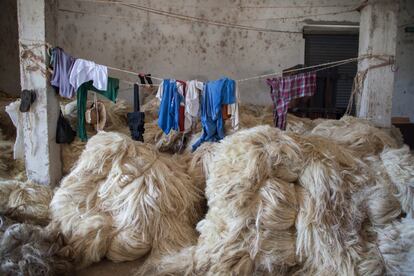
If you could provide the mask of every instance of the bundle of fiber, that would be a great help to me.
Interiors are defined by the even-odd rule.
[[[288,113],[287,116],[287,120],[286,131],[289,131],[301,134],[310,133],[315,126],[315,124],[311,119],[298,117],[292,114]]]
[[[401,215],[401,206],[394,194],[396,190],[389,177],[379,156],[372,156],[363,160],[353,149],[326,137],[285,132],[265,125],[255,128],[239,131],[214,144],[203,172],[200,157],[193,162],[198,162],[198,175],[206,177],[206,194],[209,209],[204,219],[196,226],[200,234],[197,244],[183,249],[174,255],[163,256],[160,260],[148,263],[141,269],[140,274],[171,275],[235,275],[278,274],[343,275],[371,275],[386,270],[376,246],[377,236],[375,229],[391,223]]]
[[[388,133],[373,126],[373,124],[366,120],[349,116],[345,116],[339,120],[327,120],[319,124],[312,130],[312,134],[316,134],[325,137],[333,139],[341,144],[350,148],[361,156],[366,156],[374,154],[378,154],[386,147],[396,148],[399,146],[397,141]]]
[[[57,189],[50,205],[52,224],[59,229],[73,248],[79,267],[83,267],[104,257],[114,261],[125,261],[140,258],[150,253],[155,255],[173,251],[195,242],[196,236],[194,226],[200,215],[201,191],[191,182],[186,170],[186,163],[179,164],[169,157],[158,152],[153,146],[134,141],[121,133],[101,132],[89,139],[89,140],[80,158],[71,173],[62,180],[60,188]]]
[[[304,189],[303,197],[299,202],[300,207],[296,223],[297,236],[296,241],[296,253],[302,266],[301,271],[306,274],[317,274],[345,275],[354,274],[357,270],[356,265],[362,257],[361,238],[359,233],[362,222],[365,217],[361,210],[361,206],[353,203],[351,199],[354,192],[368,184],[369,176],[365,175],[362,162],[349,150],[320,136],[299,137],[298,141],[302,146],[302,152],[305,164],[299,178],[299,183]]]
[[[207,165],[208,174],[206,190],[206,195],[208,200],[209,210],[205,218],[196,226],[201,235],[195,247],[185,249],[177,257],[167,256],[155,265],[156,274],[171,273],[177,275],[192,273],[199,275],[250,275],[261,272],[278,273],[287,271],[289,267],[295,265],[295,242],[294,227],[297,205],[294,184],[288,182],[294,174],[298,175],[301,165],[299,147],[295,141],[279,130],[269,127],[262,126],[256,128],[240,131],[215,144],[211,160]],[[294,160],[288,174],[278,170],[284,159]],[[143,273],[153,270],[154,266],[143,267]]]
[[[13,223],[2,217],[1,220],[5,223],[1,226],[0,249],[0,271],[2,275],[33,275],[37,276],[46,275],[70,275],[73,268],[71,261],[71,252],[69,248],[64,246],[64,242],[57,232],[29,224],[22,223]]]
[[[13,158],[13,151],[14,143],[11,141],[5,139],[2,133],[1,128],[0,130],[0,153],[1,151],[0,158],[0,178],[12,178],[10,172],[13,168],[14,161]]]
[[[42,225],[46,225],[49,220],[49,206],[52,196],[52,191],[48,185],[40,185],[29,181],[23,182],[12,180],[0,181],[0,213],[5,214],[20,222],[29,222]]]
[[[400,221],[389,225],[382,229],[377,229],[378,235],[378,248],[382,255],[385,264],[387,275],[413,275],[414,271],[414,220],[411,218],[405,218]]]
[[[385,169],[389,176],[397,191],[396,196],[399,200],[403,211],[410,217],[414,217],[414,157],[411,153],[407,145],[406,145],[398,149],[385,149],[381,154],[381,158]]]

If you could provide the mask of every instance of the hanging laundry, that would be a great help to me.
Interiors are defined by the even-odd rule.
[[[161,102],[159,110],[158,119],[158,124],[165,134],[169,134],[171,129],[178,131],[179,129],[179,114],[180,104],[184,99],[183,95],[184,93],[183,88],[181,84],[177,85],[177,81],[173,79],[165,79],[160,85],[156,96]]]
[[[103,130],[106,124],[106,109],[104,103],[100,101],[96,101],[96,104],[94,101],[92,104],[86,111],[85,114],[85,120],[87,124],[93,125],[96,131],[100,131]]]
[[[145,130],[144,126],[145,122],[145,114],[144,112],[140,112],[139,91],[139,86],[136,84],[134,84],[134,112],[131,112],[127,114],[127,118],[129,127],[131,132],[131,136],[133,140],[138,141],[144,142],[143,133],[144,135]]]
[[[192,147],[194,150],[204,142],[209,141],[215,142],[224,138],[224,125],[222,113],[222,105],[234,104],[236,102],[235,81],[227,78],[223,78],[218,80],[205,83],[201,104],[201,121],[203,128],[203,133],[201,137]]]
[[[151,74],[146,74],[140,73],[139,75],[138,73],[139,80],[140,78],[140,83],[142,84],[146,84],[146,80],[147,82],[151,87],[153,84],[151,77]]]
[[[86,60],[82,59],[77,59],[74,64],[71,71],[69,79],[70,83],[76,91],[84,83],[88,81],[92,81],[92,85],[98,90],[102,90],[103,91],[107,90],[108,82],[108,76],[107,67],[102,65],[97,64],[91,61]]]
[[[270,87],[270,92],[272,99],[274,108],[273,110],[274,120],[275,126],[283,130],[287,129],[286,128],[286,121],[289,102],[294,99],[306,96],[313,96],[316,91],[316,72],[309,72],[280,78],[267,79],[267,83]]]
[[[21,99],[11,102],[11,103],[5,107],[5,109],[12,121],[12,122],[16,128],[16,138],[14,146],[14,150],[13,155],[14,159],[24,159],[24,148],[23,125],[23,121],[22,116],[24,115],[20,112],[19,111],[20,103]]]
[[[185,81],[177,80],[177,84],[178,82],[181,86],[183,91],[181,95],[182,95],[184,100],[181,103],[180,101],[179,116],[179,128],[180,132],[184,132],[185,130],[185,107],[186,89],[186,83]]]
[[[187,87],[185,99],[185,130],[186,132],[190,130],[195,122],[197,117],[199,116],[199,112],[200,106],[199,97],[200,93],[202,93],[204,87],[204,83],[196,80],[190,80],[192,81],[187,81],[186,87]]]
[[[52,49],[52,54],[51,63],[53,68],[53,72],[51,80],[51,85],[58,89],[60,96],[67,98],[73,98],[75,94],[75,88],[70,84],[69,79],[72,68],[75,62],[75,58],[66,53],[60,47],[56,47]]]
[[[239,128],[239,91],[237,81],[235,84],[235,96],[236,98],[235,103],[231,104],[228,105],[228,113],[230,116],[232,124],[232,128],[235,130],[238,130]]]
[[[85,125],[85,114],[87,102],[87,96],[89,90],[96,92],[102,95],[112,101],[115,102],[118,93],[119,85],[119,80],[114,78],[109,77],[107,80],[107,90],[100,90],[93,86],[93,81],[89,81],[84,83],[78,88],[77,93],[77,104],[78,126],[78,132],[79,138],[83,141],[87,141],[87,135]]]

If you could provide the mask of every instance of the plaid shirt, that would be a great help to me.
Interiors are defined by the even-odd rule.
[[[286,121],[289,102],[294,99],[306,96],[314,96],[316,89],[316,72],[309,72],[305,73],[301,73],[296,75],[279,78],[267,79],[267,83],[271,89],[270,93],[273,101],[273,111],[275,126],[283,130],[287,129],[286,128]]]

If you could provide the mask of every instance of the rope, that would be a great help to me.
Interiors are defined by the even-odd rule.
[[[262,28],[258,27],[225,22],[224,21],[210,20],[203,18],[175,13],[167,11],[152,8],[135,4],[122,2],[118,1],[113,1],[87,0],[77,0],[78,2],[111,4],[120,5],[151,13],[161,15],[178,19],[188,21],[206,24],[213,25],[221,27],[226,27],[244,30],[256,31],[261,32],[286,33],[302,34],[302,32],[296,31],[278,30],[274,29]],[[72,10],[61,10],[63,11],[78,12]],[[85,12],[79,12],[79,13],[88,14]]]
[[[289,73],[302,71],[306,70],[320,67],[325,66],[333,65],[332,67],[341,65],[357,61],[358,60],[363,58],[363,56],[359,57],[353,58],[348,59],[331,62],[324,63],[322,64],[314,65],[306,67],[288,70],[283,71],[279,72],[275,72],[267,74],[251,77],[237,80],[237,82],[241,82],[248,81],[265,77],[274,76],[280,76],[284,73]],[[326,68],[322,68],[316,71],[324,70]]]
[[[352,90],[350,97],[345,114],[349,116],[352,111],[352,110],[354,102],[354,98],[356,94],[360,94],[361,91],[365,81],[368,71],[374,69],[394,64],[394,60],[390,58],[389,60],[379,64],[369,66],[369,67],[362,71],[358,72],[354,79]]]

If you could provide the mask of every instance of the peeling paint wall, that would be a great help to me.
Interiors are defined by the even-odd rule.
[[[410,117],[411,122],[414,122],[414,33],[405,32],[405,26],[414,26],[414,1],[410,0],[401,0],[400,5],[400,13],[398,26],[397,45],[397,52],[396,59],[397,65],[395,69],[397,70],[396,75],[393,99],[393,108],[392,112],[393,116],[399,116]]]
[[[17,96],[20,94],[20,84],[19,61],[18,34],[17,11],[17,0],[0,0],[0,7],[1,12],[0,21],[0,42],[0,90],[9,94]]]
[[[208,25],[151,13],[128,6],[90,1],[60,0],[58,15],[58,41],[60,46],[75,56],[93,60],[99,63],[129,70],[149,72],[156,76],[184,79],[197,79],[201,80],[216,79],[223,75],[236,79],[278,71],[304,62],[304,41],[302,33],[303,27],[309,20],[327,22],[359,22],[359,12],[336,13],[350,10],[358,5],[359,0],[294,0],[263,0],[257,1],[237,0],[192,0],[179,0],[175,1],[159,0],[119,0],[125,3],[129,3],[160,10],[218,21],[223,21],[275,30],[291,31],[300,33],[261,32]],[[270,104],[269,90],[262,79],[243,83],[240,87],[242,101],[259,104]],[[132,96],[131,92],[120,92]],[[128,89],[128,85],[124,84],[122,88]],[[123,75],[133,80],[130,75]],[[289,19],[276,19],[282,17]]]

